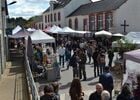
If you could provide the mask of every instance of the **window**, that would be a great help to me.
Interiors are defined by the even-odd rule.
[[[99,31],[103,29],[103,14],[98,14],[97,17],[97,30]]]
[[[50,16],[48,14],[48,22],[50,22]]]
[[[45,23],[47,23],[47,15],[45,15]]]
[[[86,31],[88,30],[87,21],[87,19],[83,19],[83,30]]]
[[[89,19],[90,21],[90,31],[95,31],[96,27],[95,26],[95,15],[91,15]]]
[[[56,21],[56,12],[54,15],[54,21]]]
[[[78,30],[78,19],[76,17],[75,22],[75,30]]]
[[[42,24],[42,31],[43,29],[43,22]]]
[[[53,20],[53,15],[51,13],[51,23]]]
[[[73,20],[69,19],[69,27],[72,28],[72,21]]]
[[[61,15],[59,11],[58,13],[58,21],[62,20],[61,19]]]
[[[39,24],[39,29],[41,29],[41,24]]]
[[[106,31],[109,31],[110,29],[113,25],[112,17],[112,13],[106,13],[105,20],[105,27]]]

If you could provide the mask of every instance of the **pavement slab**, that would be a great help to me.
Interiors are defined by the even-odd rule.
[[[0,81],[0,100],[3,100],[1,99],[6,100],[29,100],[29,95],[28,93],[26,80],[25,75],[23,63],[23,60],[21,59],[15,58],[17,59],[12,59],[12,62],[7,62],[6,67],[6,68],[3,75],[2,74],[2,79]]]

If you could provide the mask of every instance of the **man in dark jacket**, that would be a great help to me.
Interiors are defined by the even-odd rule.
[[[103,88],[102,84],[98,83],[96,86],[96,91],[90,94],[89,99],[90,100],[101,100],[101,94],[103,90]]]
[[[99,52],[98,48],[96,48],[94,54],[93,52],[93,57],[92,55],[94,62],[94,77],[99,76],[99,72],[98,59]]]
[[[109,63],[108,64],[109,67],[112,67],[112,63],[114,55],[114,53],[112,49],[109,49],[108,54]]]
[[[77,62],[78,64],[77,58],[78,60],[77,55],[77,53],[76,50],[70,59],[69,66],[72,66],[73,70],[73,78],[78,77],[79,77],[78,69]]]
[[[104,72],[101,76],[100,74],[99,80],[99,84],[100,82],[103,86],[104,90],[107,90],[110,94],[111,99],[112,97],[112,91],[114,87],[113,83],[113,79],[112,75],[109,70],[109,68],[107,65],[104,69]]]
[[[79,64],[79,75],[81,80],[82,78],[82,73],[83,75],[83,81],[86,81],[87,77],[86,76],[86,72],[85,65],[87,60],[86,55],[83,49],[80,49],[79,52],[78,56],[79,58],[79,62],[78,60]]]

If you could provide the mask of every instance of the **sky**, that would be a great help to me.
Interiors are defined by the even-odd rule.
[[[7,4],[11,3],[13,1],[17,1],[15,4],[11,5],[8,6],[9,17],[11,18],[12,17],[16,18],[17,17],[22,17],[26,19],[28,19],[33,16],[37,15],[41,15],[43,12],[44,11],[49,7],[49,1],[51,0],[7,0]],[[96,1],[100,1],[98,0],[92,0],[93,2]]]
[[[7,4],[8,4],[13,1],[17,1],[15,4],[9,5],[8,6],[9,17],[11,18],[12,17],[16,18],[17,17],[22,17],[26,19],[28,19],[33,16],[38,15],[39,15],[49,7],[49,1],[51,0],[7,0]]]

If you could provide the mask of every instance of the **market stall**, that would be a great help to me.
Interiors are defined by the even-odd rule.
[[[32,40],[32,43],[36,44],[39,43],[54,43],[55,42],[55,38],[54,38],[51,36],[47,34],[40,30],[37,30],[35,31],[30,35]]]
[[[18,25],[12,30],[12,35],[16,33],[22,29],[22,27]]]
[[[57,60],[55,60],[56,58],[55,54],[51,52],[50,48],[49,50],[45,45],[42,52],[43,56],[43,60],[42,64],[44,65],[40,65],[44,67],[46,71],[47,81],[52,82],[52,81],[56,81],[56,80],[60,79],[60,69],[58,65],[57,64]],[[41,43],[42,45],[46,43],[55,43],[55,39],[51,36],[49,36],[49,35],[45,33],[40,30],[37,30],[30,35],[33,45],[34,44],[36,44]],[[47,51],[48,49],[49,51]]]
[[[112,35],[112,33],[107,31],[102,30],[102,31],[95,32],[95,36],[102,36],[111,37]]]
[[[140,74],[140,49],[135,50],[124,53],[125,69],[124,67],[125,73],[123,76],[123,84],[126,83],[128,83],[133,91],[134,86],[135,88],[136,82],[136,76],[139,72]]]

